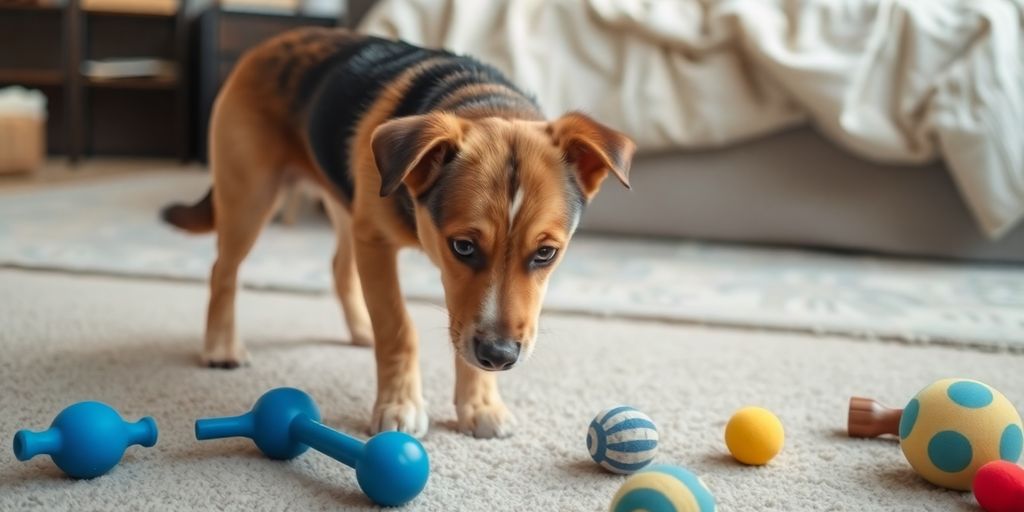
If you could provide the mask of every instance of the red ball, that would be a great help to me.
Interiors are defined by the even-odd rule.
[[[980,506],[987,512],[1024,512],[1024,468],[1010,462],[1000,460],[987,463],[978,470],[973,481],[973,492]]]

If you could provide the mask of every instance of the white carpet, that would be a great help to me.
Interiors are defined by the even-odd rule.
[[[1024,351],[1024,266],[1001,266],[909,261],[804,251],[709,244],[579,236],[574,241],[550,285],[546,306],[549,310],[767,328],[958,345],[973,345]],[[144,173],[6,195],[0,201],[0,265],[134,275],[205,281],[214,255],[214,238],[186,236],[158,222],[157,211],[168,202],[198,199],[208,186],[207,174],[179,171]],[[328,262],[333,251],[334,236],[324,221],[291,227],[273,226],[266,230],[242,270],[242,282],[249,287],[314,292],[331,290]],[[421,254],[411,250],[403,254],[402,283],[407,296],[436,301],[442,296],[437,272]]]
[[[629,403],[649,413],[660,426],[662,441],[658,462],[680,464],[702,476],[725,511],[977,511],[971,495],[938,490],[916,477],[892,440],[851,440],[844,436],[846,402],[851,393],[873,396],[898,405],[934,378],[953,376],[976,377],[1002,390],[1019,407],[1024,404],[1024,355],[815,336],[554,315],[545,316],[538,351],[527,365],[501,377],[504,395],[521,423],[517,434],[506,440],[475,440],[453,432],[451,352],[445,338],[445,314],[432,306],[414,305],[411,312],[423,338],[424,385],[432,426],[425,440],[434,470],[425,492],[407,509],[429,511],[603,511],[623,478],[596,470],[585,449],[585,432],[592,415],[611,404]],[[266,460],[245,440],[195,442],[191,427],[195,417],[243,412],[264,390],[285,384],[306,389],[319,401],[326,423],[354,433],[366,430],[374,385],[370,350],[345,345],[345,330],[333,298],[251,291],[240,297],[240,325],[255,359],[251,367],[234,371],[208,370],[196,365],[207,295],[204,285],[0,270],[0,471],[0,510],[114,511],[119,510],[359,510],[368,508],[347,468],[313,452],[286,463]],[[19,427],[44,428],[62,407],[85,398],[111,402],[129,418],[153,414],[161,429],[159,443],[152,449],[132,448],[121,465],[105,476],[91,481],[68,481],[44,457],[18,464],[7,443]],[[774,409],[785,425],[787,437],[783,453],[766,468],[748,468],[731,462],[720,439],[729,413],[750,403]]]

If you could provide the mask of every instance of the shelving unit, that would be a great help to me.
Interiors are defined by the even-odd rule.
[[[174,14],[87,9],[82,11],[81,54],[79,62],[117,58],[157,58],[175,63],[173,76],[117,78],[98,78],[80,75],[83,111],[82,123],[86,128],[82,133],[82,146],[91,154],[142,154],[148,156],[175,156],[182,161],[190,159],[188,57],[186,16],[188,4],[185,0],[179,0],[180,5]]]
[[[336,17],[308,15],[307,0],[299,0],[294,11],[285,12],[239,10],[221,5],[220,0],[181,0],[175,13],[128,12],[108,9],[83,9],[83,0],[47,0],[62,4],[28,5],[0,5],[0,86],[21,85],[42,90],[48,99],[47,140],[50,153],[67,155],[72,162],[91,155],[175,156],[184,161],[196,156],[205,160],[207,125],[213,101],[221,85],[243,52],[272,35],[300,26],[334,26],[344,22]],[[157,58],[176,63],[174,76],[105,79],[82,75],[81,64],[87,60],[136,57]],[[348,3],[362,13],[372,0]]]
[[[66,36],[71,24],[69,9],[50,4],[0,5],[0,65],[0,87],[10,85],[20,85],[41,90],[47,98],[49,117],[47,124],[47,149],[56,153],[68,153],[70,142],[69,131],[73,88],[67,87],[68,68]]]
[[[184,162],[191,157],[189,78],[187,24],[188,0],[181,0],[177,12],[170,14],[105,10],[82,10],[81,0],[66,0],[63,5],[47,4],[0,5],[0,61],[0,86],[21,85],[42,90],[48,99],[47,135],[49,152],[67,155],[72,162],[89,155],[175,156]],[[85,60],[132,57],[160,58],[175,63],[174,76],[104,79],[82,76],[80,67]]]

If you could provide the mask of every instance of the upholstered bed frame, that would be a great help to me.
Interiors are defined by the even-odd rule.
[[[668,235],[735,241],[803,245],[848,250],[865,250],[904,255],[1024,262],[1024,226],[1019,226],[998,241],[987,240],[972,217],[943,164],[916,167],[876,165],[851,156],[807,127],[719,150],[698,152],[640,155],[632,168],[633,192],[606,187],[587,213],[584,226],[592,230],[619,233]]]

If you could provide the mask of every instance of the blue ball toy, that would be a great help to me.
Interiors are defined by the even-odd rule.
[[[319,410],[310,396],[295,388],[278,388],[267,392],[257,401],[250,412],[234,417],[200,419],[195,422],[195,435],[198,440],[232,437],[249,437],[263,453],[272,459],[290,459],[303,453],[310,447],[355,469],[358,482],[364,494],[372,501],[383,506],[399,506],[415,498],[425,487],[429,474],[429,459],[423,447],[414,437],[398,432],[383,432],[364,442],[323,425]]]
[[[700,479],[692,473],[682,468],[668,465],[655,465],[633,475],[624,482],[614,497],[609,512],[716,512],[716,503],[714,497]]]
[[[39,432],[24,430],[17,432],[13,441],[14,454],[19,461],[26,461],[40,454],[47,454],[62,471],[73,478],[93,478],[104,474],[118,464],[128,446],[139,444],[147,448],[156,444],[158,435],[156,423],[151,417],[145,417],[134,423],[125,422],[116,410],[101,402],[87,401],[71,405],[56,416],[49,429]]]
[[[587,436],[587,447],[592,459],[603,468],[613,473],[628,474],[636,472],[649,464],[656,455],[659,437],[656,425],[647,415],[629,406],[616,406],[600,412],[590,424]]]

